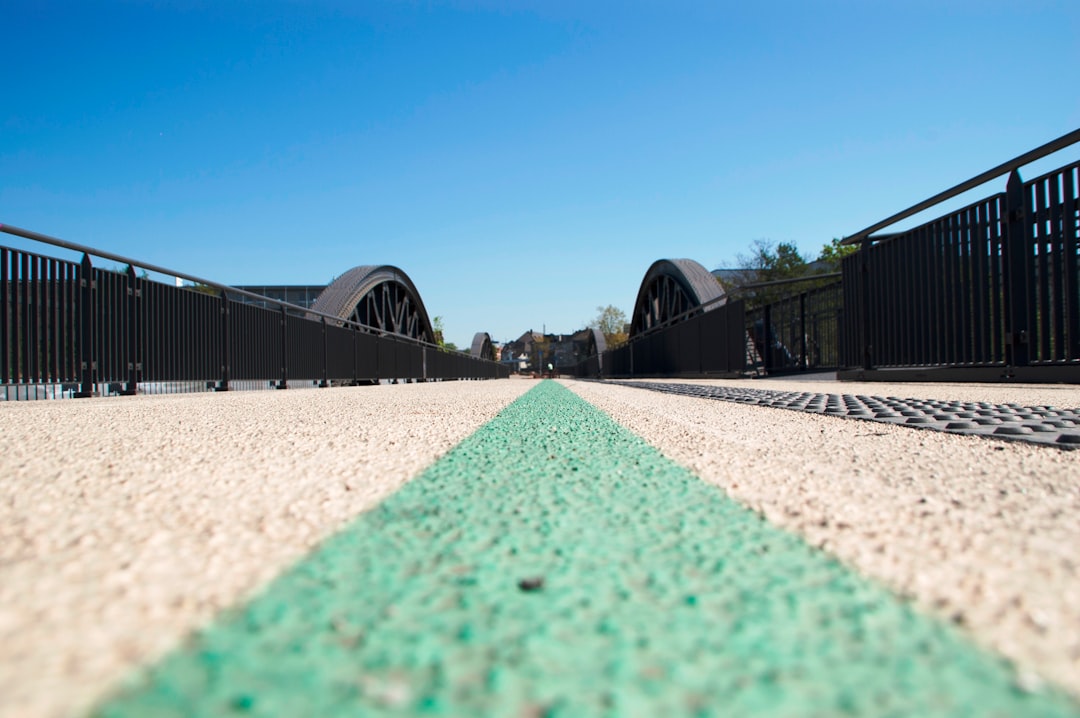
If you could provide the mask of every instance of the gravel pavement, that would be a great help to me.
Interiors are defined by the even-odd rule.
[[[173,648],[185,634],[248,595],[349,520],[387,496],[535,384],[523,381],[455,382],[370,387],[0,403],[0,715],[23,718],[79,715],[121,676]]]
[[[792,531],[934,613],[958,622],[979,642],[1015,661],[1026,683],[1036,685],[1045,676],[1080,697],[1080,493],[1080,452],[1003,442],[677,395],[589,382],[568,382],[567,386],[672,458],[774,523]],[[840,383],[748,380],[687,382],[752,388],[1060,406],[1066,408],[1080,407],[1080,389],[1072,387],[921,384]]]
[[[390,494],[536,384],[514,380],[333,389],[0,403],[0,716],[78,716],[134,667],[155,660],[223,609],[244,599],[349,521]],[[952,619],[981,643],[1017,662],[1021,684],[1035,686],[1045,677],[1080,697],[1080,472],[1080,452],[1016,444],[569,380],[565,385],[726,494],[936,614]],[[757,388],[1080,407],[1080,389],[1052,386],[809,383],[769,381],[715,382]]]

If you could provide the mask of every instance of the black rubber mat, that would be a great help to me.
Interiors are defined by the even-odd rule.
[[[1080,449],[1080,410],[1055,408],[1050,406],[1021,406],[1017,404],[999,404],[843,394],[800,392],[685,384],[609,380],[605,382],[666,393],[672,393],[760,406],[788,409],[844,418],[887,423],[959,434],[1053,446],[1064,449]]]

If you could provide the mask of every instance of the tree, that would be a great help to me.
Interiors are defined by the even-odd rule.
[[[742,289],[749,285],[799,278],[808,274],[809,270],[807,262],[794,244],[786,242],[775,244],[771,240],[759,239],[753,242],[750,255],[738,255],[737,260],[741,269],[732,280],[735,286],[727,288],[730,292],[733,288],[746,301],[748,308],[753,308],[776,300],[791,293],[791,288],[784,285],[773,287],[760,287],[752,289]]]
[[[770,240],[759,239],[754,241],[751,255],[747,257],[739,256],[741,266],[754,271],[755,277],[755,282],[765,282],[796,278],[802,276],[807,273],[807,263],[793,243],[784,242],[774,245]]]
[[[818,261],[826,262],[829,266],[829,272],[835,272],[840,271],[842,259],[858,251],[858,245],[842,245],[840,238],[833,238],[831,241],[823,246],[819,255]]]
[[[437,316],[432,319],[434,342],[438,347],[445,347],[443,320],[442,316]]]
[[[597,329],[603,334],[608,348],[613,348],[626,342],[628,336],[625,330],[627,321],[625,313],[611,304],[606,307],[597,306],[598,315],[587,326]]]

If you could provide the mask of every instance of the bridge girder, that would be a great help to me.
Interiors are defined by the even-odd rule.
[[[401,269],[388,265],[361,265],[347,271],[338,277],[319,294],[311,309],[352,321],[386,332],[405,336],[430,343],[434,343],[434,331],[426,309],[413,282]]]
[[[474,335],[471,347],[470,355],[475,358],[479,358],[494,361],[494,349],[490,335],[486,332],[479,332]]]
[[[660,259],[651,265],[640,286],[631,321],[630,337],[649,330],[682,314],[693,310],[707,304],[701,311],[706,311],[724,304],[725,292],[713,275],[698,262],[688,259]]]

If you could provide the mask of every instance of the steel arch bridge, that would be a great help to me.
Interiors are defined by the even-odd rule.
[[[495,355],[492,340],[489,333],[485,332],[477,332],[474,336],[471,346],[470,353],[471,357],[494,361]]]
[[[688,259],[661,259],[653,263],[648,270],[640,286],[631,321],[630,337],[635,336],[665,323],[679,316],[698,308],[704,312],[726,303],[726,295],[716,278],[698,262]]]
[[[312,310],[335,316],[386,332],[405,336],[428,343],[434,343],[434,331],[426,309],[412,280],[399,268],[388,265],[361,265],[346,271],[323,290],[311,306]]]

